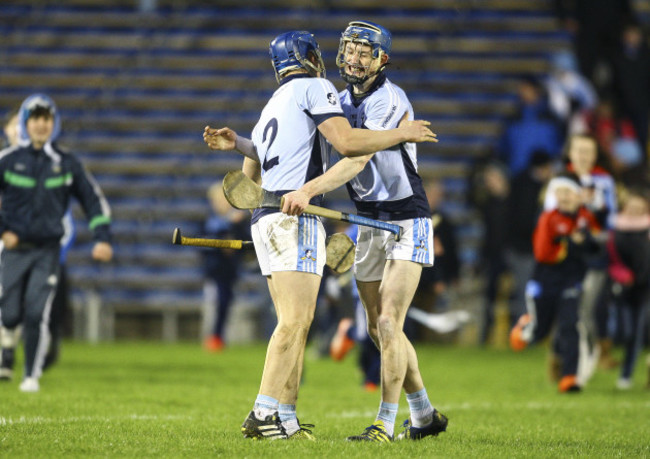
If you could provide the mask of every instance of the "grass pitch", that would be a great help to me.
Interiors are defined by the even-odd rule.
[[[431,400],[450,420],[448,432],[419,442],[401,442],[388,445],[346,443],[345,436],[359,433],[374,420],[380,395],[362,391],[354,354],[342,363],[308,358],[298,406],[298,417],[304,422],[317,424],[314,433],[319,441],[253,441],[242,438],[239,427],[252,406],[258,387],[265,351],[264,345],[229,348],[221,354],[207,355],[195,344],[125,343],[94,345],[65,342],[60,363],[42,377],[40,393],[26,394],[18,392],[19,370],[14,382],[0,384],[0,457],[339,457],[555,457],[564,456],[617,457],[650,457],[650,391],[643,389],[646,374],[641,361],[636,372],[635,388],[625,393],[613,390],[616,373],[598,373],[582,394],[559,394],[546,379],[544,349],[535,349],[519,355],[504,351],[425,345],[417,346],[421,368]],[[402,397],[398,420],[408,417],[407,404]]]

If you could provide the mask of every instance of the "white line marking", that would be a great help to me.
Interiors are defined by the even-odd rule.
[[[190,416],[176,415],[148,415],[130,414],[132,415],[120,416],[79,416],[56,418],[51,418],[39,416],[33,417],[26,417],[22,416],[18,418],[10,418],[0,417],[0,425],[31,424],[48,424],[55,423],[60,424],[82,422],[117,422],[127,420],[147,421],[156,420],[193,420],[194,418]]]
[[[579,403],[564,402],[536,402],[514,403],[494,403],[490,402],[472,403],[467,402],[459,404],[447,404],[433,405],[443,413],[451,411],[486,410],[496,409],[529,410],[541,410],[558,409],[573,410],[579,406]],[[377,410],[365,410],[363,411],[345,411],[337,413],[329,413],[325,416],[332,418],[366,418],[376,416]],[[610,408],[623,408],[628,409],[639,408],[650,409],[650,402],[646,402],[642,404],[634,403],[627,401],[610,404]],[[407,407],[401,407],[398,412],[398,417],[410,415]]]

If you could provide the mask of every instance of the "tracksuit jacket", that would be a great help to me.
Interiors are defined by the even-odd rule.
[[[48,142],[43,149],[35,150],[31,145],[11,147],[0,152],[0,193],[2,193],[2,206],[0,212],[0,234],[8,230],[17,234],[21,245],[38,246],[58,244],[64,233],[62,220],[69,206],[70,196],[74,195],[83,207],[96,241],[110,242],[110,208],[94,178],[88,173],[76,157],[63,151],[54,144]]]

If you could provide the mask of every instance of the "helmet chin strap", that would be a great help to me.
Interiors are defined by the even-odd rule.
[[[380,66],[376,71],[371,74],[368,74],[362,77],[358,77],[353,75],[346,74],[345,66],[339,69],[340,74],[343,80],[350,84],[354,86],[360,86],[366,83],[369,79],[374,77],[378,75],[383,71],[387,64],[383,64],[385,65]]]
[[[377,71],[371,75],[369,74],[362,77],[358,77],[347,73],[345,67],[341,67],[340,70],[340,74],[343,80],[350,84],[355,86],[364,84],[369,78],[377,74]]]

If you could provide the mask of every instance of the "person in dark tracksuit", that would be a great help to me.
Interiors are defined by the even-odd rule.
[[[205,349],[210,352],[220,352],[225,346],[224,335],[225,327],[235,295],[234,288],[239,277],[242,260],[242,251],[230,249],[203,249],[204,300],[214,308],[214,317],[210,330],[203,343]],[[229,204],[223,192],[223,187],[221,183],[215,183],[208,189],[207,196],[210,202],[211,212],[204,224],[204,234],[208,237],[218,239],[250,239],[250,234],[248,212],[235,209]]]
[[[25,365],[24,376],[19,388],[26,393],[39,391],[39,379],[49,343],[48,322],[59,274],[60,241],[64,231],[62,221],[72,195],[80,202],[90,222],[89,227],[94,233],[95,244],[91,256],[98,261],[110,261],[113,253],[110,241],[110,209],[98,185],[76,157],[62,150],[54,143],[60,131],[60,117],[52,99],[42,94],[36,94],[27,98],[21,106],[19,113],[19,145],[0,151],[0,192],[2,200],[0,215],[0,232],[5,249],[2,253],[2,264],[0,308],[3,331],[1,379],[11,379],[14,360],[13,355],[16,344],[15,329],[22,322],[24,329]]]
[[[526,288],[527,314],[522,315],[510,334],[510,347],[516,351],[521,351],[531,343],[539,342],[549,334],[554,324],[558,324],[554,340],[554,350],[561,360],[561,365],[558,388],[560,392],[572,392],[581,390],[581,384],[577,377],[579,346],[578,323],[578,308],[582,294],[581,287],[587,268],[585,256],[600,249],[594,237],[601,229],[594,215],[582,205],[583,195],[579,179],[575,174],[568,172],[557,176],[550,181],[549,190],[557,199],[557,208],[541,213],[533,235],[533,247],[536,264],[533,275]]]

